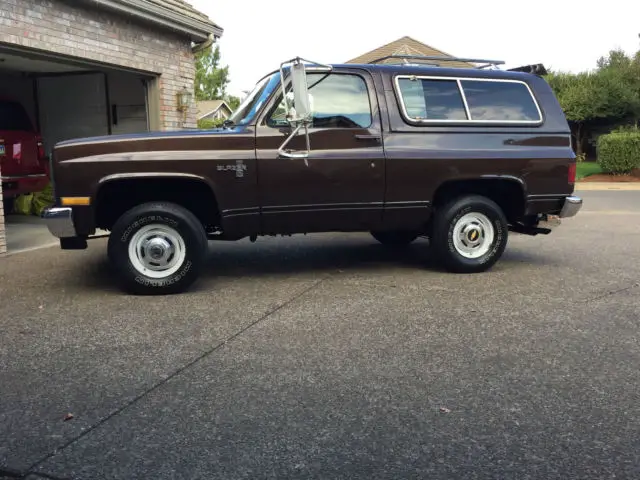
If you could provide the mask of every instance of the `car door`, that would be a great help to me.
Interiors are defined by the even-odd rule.
[[[382,218],[385,183],[385,170],[380,118],[373,80],[368,72],[352,69],[328,72],[308,73],[309,92],[312,96],[314,116],[313,123],[309,129],[310,152],[307,158],[288,158],[279,154],[278,150],[291,131],[285,120],[281,93],[274,98],[256,127],[256,149],[258,168],[262,226],[265,233],[369,230],[379,224]],[[305,135],[301,132],[286,147],[296,151],[306,149]]]

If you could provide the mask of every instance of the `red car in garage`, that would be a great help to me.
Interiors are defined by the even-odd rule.
[[[45,154],[41,136],[34,127],[23,105],[13,100],[0,98],[0,177],[2,184],[3,199],[7,207],[12,204],[13,200],[18,196],[25,193],[33,193],[44,190],[49,181],[49,165]]]

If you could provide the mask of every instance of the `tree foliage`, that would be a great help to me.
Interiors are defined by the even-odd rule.
[[[583,149],[585,130],[597,123],[614,125],[633,122],[637,123],[640,118],[640,51],[631,57],[619,50],[612,50],[609,55],[598,60],[596,69],[575,74],[560,72],[550,73],[546,78],[558,99],[568,120],[572,123],[577,154],[581,154]]]
[[[229,66],[220,66],[220,49],[219,45],[215,44],[201,51],[196,54],[195,99],[199,101],[223,99],[226,94],[226,89],[229,82]]]
[[[241,102],[240,98],[228,94],[226,89],[230,81],[229,65],[222,67],[219,62],[221,58],[219,45],[212,46],[196,54],[195,101],[218,100],[223,99],[233,112]]]

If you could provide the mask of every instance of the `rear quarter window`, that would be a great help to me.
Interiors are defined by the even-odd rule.
[[[469,109],[471,119],[481,121],[514,121],[537,122],[541,120],[540,113],[530,91],[524,83],[518,82],[467,80],[461,80],[461,84]]]
[[[395,79],[404,118],[410,122],[425,123],[452,122],[464,124],[518,123],[537,124],[542,122],[541,111],[528,86],[521,81],[505,80],[407,76],[399,76]]]

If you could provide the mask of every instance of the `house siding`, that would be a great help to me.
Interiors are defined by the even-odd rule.
[[[190,39],[155,27],[135,22],[111,12],[95,10],[60,0],[0,0],[0,44],[10,45],[39,50],[43,53],[49,52],[92,62],[145,72],[160,76],[157,84],[158,94],[152,97],[160,99],[154,110],[159,112],[159,125],[161,130],[172,130],[184,128],[196,128],[196,106],[192,105],[184,119],[183,114],[176,109],[176,95],[184,87],[192,88],[195,77],[195,67]],[[0,252],[5,251],[6,247],[2,207],[0,205]]]

